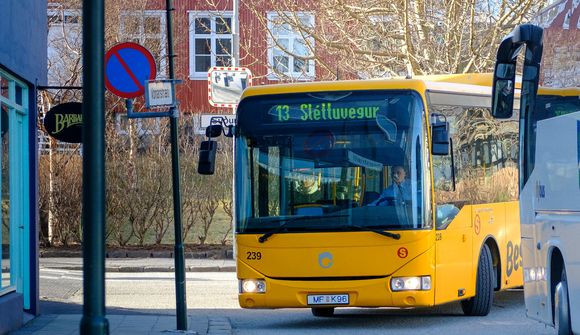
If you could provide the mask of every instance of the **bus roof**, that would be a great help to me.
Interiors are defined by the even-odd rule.
[[[539,87],[538,92],[539,95],[551,95],[570,96],[580,96],[580,87],[560,88],[555,88]]]
[[[413,79],[384,79],[380,80],[352,80],[330,81],[306,82],[268,85],[254,86],[247,88],[243,93],[241,99],[252,96],[277,94],[296,93],[334,91],[363,90],[400,89],[398,90],[407,89],[419,91],[424,91],[426,87],[424,81]]]
[[[493,78],[493,73],[467,73],[463,74],[451,74],[433,75],[417,76],[413,78],[430,82],[440,82],[462,84],[474,85],[481,86],[491,86]]]
[[[252,96],[278,94],[308,92],[348,90],[359,90],[368,89],[372,90],[387,89],[407,89],[422,92],[431,88],[451,92],[463,93],[470,92],[480,94],[489,95],[493,74],[489,73],[474,74],[474,73],[466,74],[450,74],[417,76],[410,79],[401,77],[397,78],[383,78],[360,80],[327,81],[294,83],[254,86],[246,89],[241,98]],[[485,86],[487,90],[483,89]]]
[[[493,77],[493,73],[468,73],[466,74],[450,74],[417,76],[411,79],[399,78],[384,79],[350,80],[307,82],[267,85],[248,87],[243,93],[241,99],[252,96],[279,94],[312,92],[358,90],[380,90],[384,89],[395,90],[413,90],[419,92],[434,92],[454,94],[466,94],[484,96],[491,96],[491,86]],[[540,87],[538,93],[542,95],[555,95],[570,96],[579,95],[580,88],[576,87],[570,88],[550,88]],[[519,95],[519,90],[516,90],[516,95]],[[516,88],[520,87],[518,82]]]

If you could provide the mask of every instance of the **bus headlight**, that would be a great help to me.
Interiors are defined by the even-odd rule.
[[[524,268],[524,282],[543,281],[547,280],[546,279],[546,272],[544,267],[538,267],[536,268]]]
[[[391,280],[391,287],[392,291],[397,291],[418,290],[431,290],[431,276],[421,276],[419,277],[393,277]]]
[[[245,280],[240,280],[240,293],[265,293],[266,291],[266,284],[264,280],[252,279],[243,279]]]

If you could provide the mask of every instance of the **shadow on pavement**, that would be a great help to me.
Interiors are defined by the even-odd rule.
[[[80,304],[60,302],[50,301],[40,301],[40,315],[58,314],[60,315],[71,314],[83,314],[83,306]],[[147,315],[151,314],[162,315],[175,315],[175,310],[161,309],[130,309],[115,307],[106,307],[106,315]]]

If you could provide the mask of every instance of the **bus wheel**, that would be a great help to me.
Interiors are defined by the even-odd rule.
[[[555,316],[554,321],[556,330],[558,335],[568,335],[572,334],[571,327],[571,322],[569,304],[569,300],[567,282],[565,268],[562,272],[560,284],[559,282],[556,287],[554,296]]]
[[[476,286],[475,296],[471,298],[462,301],[461,304],[462,309],[465,315],[474,316],[484,316],[489,313],[492,305],[493,298],[494,282],[493,284],[494,277],[492,259],[491,253],[489,247],[484,243],[480,253],[477,271]]]
[[[334,314],[334,307],[325,307],[323,308],[312,308],[312,314],[317,317],[332,317]]]

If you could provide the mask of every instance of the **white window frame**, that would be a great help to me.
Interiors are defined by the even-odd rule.
[[[159,55],[156,55],[151,51],[155,59],[159,58],[159,66],[157,69],[157,79],[167,79],[167,35],[166,12],[159,10],[145,10],[136,12],[124,11],[120,14],[119,21],[119,34],[125,39],[138,40],[137,43],[145,47],[145,39],[150,38],[159,38],[161,47]],[[160,29],[159,33],[153,34],[146,34],[145,31],[144,19],[147,17],[154,17],[160,19]],[[139,27],[139,32],[133,33],[125,33],[125,22],[122,17],[133,16],[139,18],[140,22]]]
[[[216,56],[215,52],[216,48],[216,40],[219,39],[229,38],[231,41],[232,51],[233,53],[233,34],[216,34],[216,18],[230,18],[233,25],[233,12],[229,11],[219,12],[219,13],[207,11],[188,11],[189,21],[189,80],[207,80],[208,71],[198,72],[195,71],[195,41],[196,37],[195,30],[195,18],[209,18],[211,23],[211,34],[202,34],[198,35],[211,40],[211,67],[216,66]],[[233,55],[231,55],[233,59]]]
[[[267,51],[269,73],[266,77],[270,80],[278,80],[282,79],[274,69],[274,49],[284,51],[276,46],[273,38],[285,38],[289,40],[289,50],[293,50],[294,41],[298,39],[304,39],[310,46],[313,51],[315,48],[315,42],[313,37],[304,36],[300,31],[294,31],[286,35],[273,36],[274,32],[274,28],[273,21],[281,15],[277,12],[267,12],[268,28],[268,53]],[[294,57],[290,54],[286,53],[289,59],[288,67],[288,71],[282,74],[295,80],[304,81],[314,80],[315,76],[315,61],[311,59],[307,59],[307,72],[297,72],[293,71],[294,67]],[[313,12],[286,12],[282,14],[290,16],[295,15],[301,18],[307,17],[309,20],[312,27],[314,28],[315,24],[315,16]]]
[[[67,25],[81,25],[81,20],[82,14],[80,10],[72,9],[63,9],[60,4],[49,4],[47,12],[49,26],[53,26],[58,25],[58,26]],[[58,17],[61,19],[56,22],[51,22],[49,18]],[[76,22],[67,22],[66,18],[76,18]]]

